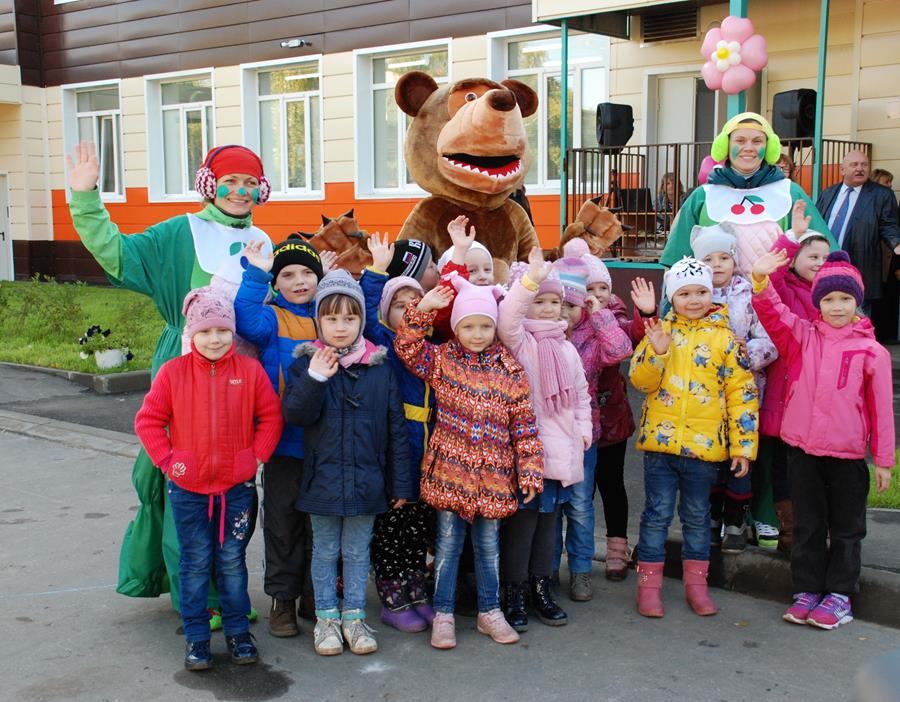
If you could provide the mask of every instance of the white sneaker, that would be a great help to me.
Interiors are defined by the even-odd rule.
[[[352,653],[359,655],[363,655],[375,652],[378,648],[377,642],[374,635],[375,631],[367,625],[364,618],[354,618],[350,619],[342,618],[341,624],[341,628],[344,638],[347,642]]]
[[[343,649],[343,640],[340,623],[340,619],[336,617],[323,618],[318,617],[316,623],[314,630],[314,648],[316,653],[323,656],[329,656],[342,654]]]

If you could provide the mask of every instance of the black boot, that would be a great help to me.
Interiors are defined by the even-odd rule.
[[[518,584],[510,583],[506,583],[502,585],[502,607],[504,615],[509,625],[516,631],[520,633],[524,632],[528,630],[528,616],[525,607],[525,600],[527,588],[527,583]]]
[[[567,624],[567,615],[554,600],[550,588],[550,576],[539,577],[531,576],[531,605],[543,623],[550,626],[561,626]]]

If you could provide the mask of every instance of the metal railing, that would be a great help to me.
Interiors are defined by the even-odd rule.
[[[626,225],[626,232],[611,252],[613,256],[643,260],[658,259],[666,243],[674,219],[688,195],[699,185],[698,175],[702,159],[710,154],[711,142],[678,143],[568,149],[564,166],[564,185],[563,200],[566,224],[572,221],[587,199],[617,209],[619,219]],[[865,151],[871,160],[872,148],[870,143],[835,140],[824,140],[820,190],[840,180],[840,163],[847,152],[857,149]],[[783,151],[794,163],[792,178],[809,193],[812,189],[812,168],[814,152],[809,140],[782,140]]]

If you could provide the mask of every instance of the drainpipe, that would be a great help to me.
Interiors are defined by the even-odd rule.
[[[568,20],[564,17],[561,21],[561,99],[560,154],[560,239],[567,224],[566,206],[567,184],[567,159],[566,152],[568,147],[567,138],[568,108]]]
[[[729,95],[727,99],[727,112],[728,120],[747,110],[746,109],[746,91],[742,91],[735,95]],[[729,0],[729,14],[736,17],[746,18],[748,9],[748,0]]]
[[[819,43],[817,90],[816,97],[813,162],[812,185],[812,191],[811,196],[814,203],[821,191],[823,143],[823,120],[828,34],[828,26],[829,0],[821,0]]]

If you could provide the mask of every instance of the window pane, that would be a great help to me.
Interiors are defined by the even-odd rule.
[[[202,114],[200,110],[187,110],[184,112],[185,118],[185,134],[186,156],[185,162],[186,170],[186,182],[189,190],[193,190],[194,176],[203,161],[204,153],[203,148],[204,144],[203,133]]]
[[[94,118],[90,117],[79,117],[77,121],[78,123],[78,135],[79,141],[86,141],[95,142],[95,137],[93,131],[93,124]]]
[[[83,112],[114,110],[119,109],[119,99],[117,86],[109,86],[96,89],[76,92],[76,96],[77,112]]]
[[[394,84],[401,75],[414,70],[424,71],[436,78],[448,76],[448,53],[445,49],[427,52],[396,55],[373,59],[372,69],[373,73],[372,80],[374,84]]]
[[[309,98],[310,120],[310,154],[311,162],[309,166],[311,170],[311,187],[315,190],[321,190],[322,186],[322,182],[321,163],[322,159],[321,148],[321,136],[320,123],[321,119],[320,108],[320,99],[317,95]]]
[[[288,184],[290,188],[306,188],[306,171],[307,167],[305,147],[306,141],[305,116],[305,101],[290,101],[286,106],[288,131],[287,135],[288,143]]]
[[[376,188],[398,187],[398,160],[400,156],[397,135],[397,129],[399,110],[394,99],[394,94],[392,89],[374,91],[373,108],[374,140],[374,184]]]
[[[546,177],[548,181],[560,179],[561,155],[561,79],[557,76],[547,78],[547,136]],[[574,76],[570,74],[568,84],[567,143],[570,147],[572,143],[573,108],[573,100],[572,83]]]
[[[561,66],[561,38],[557,36],[514,42],[508,44],[508,69],[513,70],[539,67],[552,68]],[[570,63],[606,62],[607,41],[604,37],[594,34],[579,34],[569,36],[568,59]]]
[[[207,77],[161,84],[161,96],[163,105],[178,104],[211,101],[212,97],[211,79]]]
[[[114,126],[112,117],[104,117],[99,119],[99,138],[100,176],[99,187],[101,192],[107,193],[116,191],[115,174],[115,155],[114,134],[113,130]]]
[[[525,184],[536,184],[538,181],[538,162],[540,158],[541,150],[539,146],[539,122],[542,112],[540,108],[531,115],[524,119],[525,128],[528,141],[531,160],[525,179]],[[522,75],[515,78],[526,84],[534,90],[540,96],[537,75]]]
[[[258,74],[258,89],[259,95],[268,95],[312,91],[319,90],[318,64],[314,62],[301,64],[278,70],[262,71]]]
[[[596,110],[598,104],[607,101],[608,95],[606,84],[606,68],[592,68],[581,70],[581,147],[594,147],[598,146],[596,131]]]
[[[281,121],[281,103],[277,100],[259,102],[260,155],[263,162],[264,170],[275,192],[284,190],[282,179],[282,164],[281,141],[282,128]]]
[[[178,109],[163,111],[163,132],[165,187],[165,194],[182,194],[181,161],[180,113]]]

